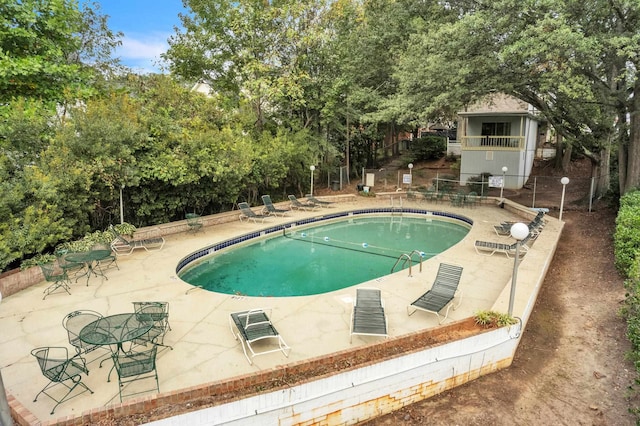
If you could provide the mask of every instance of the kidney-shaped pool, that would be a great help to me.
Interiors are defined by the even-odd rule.
[[[461,241],[470,230],[470,219],[453,215],[440,216],[424,210],[424,214],[399,213],[351,214],[301,224],[295,222],[265,231],[255,233],[199,250],[181,261],[177,271],[180,278],[188,283],[210,291],[228,294],[275,297],[310,295],[329,292],[381,277],[409,265],[408,256],[413,263],[433,257]]]

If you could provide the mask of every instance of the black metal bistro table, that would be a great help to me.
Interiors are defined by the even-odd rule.
[[[122,313],[103,317],[83,327],[80,332],[79,337],[83,342],[94,345],[116,345],[119,351],[123,351],[122,344],[140,337],[149,331],[153,325],[153,321],[149,320],[145,320],[135,313]]]
[[[76,283],[80,276],[87,275],[87,286],[88,286],[91,275],[100,276],[108,279],[100,268],[96,268],[96,264],[100,261],[109,258],[112,254],[110,250],[98,249],[100,250],[92,250],[85,252],[70,253],[65,255],[65,259],[71,262],[85,264],[85,273],[76,278]]]
[[[153,321],[149,319],[145,320],[140,316],[135,313],[123,313],[109,316],[103,317],[83,327],[80,332],[79,337],[83,342],[94,345],[113,345],[118,346],[116,350],[126,354],[123,348],[123,343],[136,339],[148,332],[153,327]],[[108,374],[108,381],[110,381],[111,372],[115,366],[115,363]]]

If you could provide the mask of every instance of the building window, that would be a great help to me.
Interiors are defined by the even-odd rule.
[[[490,145],[494,145],[490,139],[490,137],[495,136],[510,136],[511,132],[510,127],[511,122],[482,122],[481,133],[482,137],[481,145],[485,146]]]

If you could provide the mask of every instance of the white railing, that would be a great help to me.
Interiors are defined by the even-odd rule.
[[[515,151],[524,149],[525,145],[525,136],[462,136],[460,139],[462,150],[485,150],[489,149],[496,150],[511,150]]]

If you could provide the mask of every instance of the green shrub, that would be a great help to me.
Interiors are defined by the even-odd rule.
[[[635,367],[637,377],[640,376],[640,260],[639,252],[640,248],[640,192],[634,191],[626,194],[620,198],[620,207],[616,219],[616,226],[614,234],[614,244],[615,264],[619,271],[627,277],[624,285],[626,290],[625,301],[619,313],[625,318],[627,325],[626,336],[631,345],[631,349],[626,355],[628,359],[632,361]],[[636,414],[640,412],[639,408],[630,410]],[[640,385],[640,380],[636,378],[635,383]]]
[[[85,235],[81,240],[69,241],[62,243],[55,247],[54,253],[49,253],[39,254],[20,263],[20,269],[24,270],[37,265],[51,262],[55,260],[55,253],[80,252],[88,251],[97,243],[109,244],[114,240],[115,236],[111,230],[97,231]],[[136,229],[134,225],[123,223],[114,226],[115,230],[122,235],[133,235]]]
[[[411,143],[411,150],[414,155],[416,161],[420,160],[424,160],[426,161],[440,159],[446,155],[447,142],[445,137],[432,135],[414,139]]]
[[[115,231],[122,235],[133,235],[137,228],[133,225],[125,222],[125,223],[114,225],[114,227]]]
[[[29,268],[43,264],[49,263],[55,261],[56,257],[52,254],[38,254],[33,257],[25,260],[21,262],[20,266],[20,270],[25,270]]]
[[[446,175],[441,175],[437,178],[432,179],[432,183],[433,187],[438,189],[438,191],[452,192],[458,185],[458,180],[457,176],[445,174]]]
[[[517,323],[517,320],[509,314],[492,311],[482,310],[475,313],[474,316],[476,324],[477,324],[486,328],[501,327],[512,325]]]
[[[640,191],[626,193],[620,200],[620,208],[616,220],[616,224],[614,236],[614,243],[615,265],[620,272],[629,278],[632,267],[636,261],[640,248]]]
[[[491,174],[486,172],[478,176],[473,176],[467,179],[466,185],[469,189],[469,192],[473,191],[480,195],[481,194],[487,194],[489,188],[488,183],[488,179]]]

